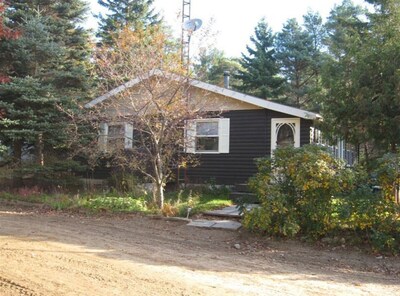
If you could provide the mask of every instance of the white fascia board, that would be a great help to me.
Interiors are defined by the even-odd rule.
[[[189,80],[190,85],[202,89],[212,92],[247,103],[263,108],[291,115],[300,118],[314,120],[323,118],[319,114],[288,106],[251,96],[228,89],[196,80]],[[176,81],[182,81],[184,77],[176,74],[164,72],[158,69],[155,69],[142,77],[133,79],[115,88],[103,95],[91,101],[85,105],[85,108],[90,108],[119,93],[126,89],[134,86],[143,80],[155,75],[164,76],[169,79]]]
[[[288,106],[255,97],[244,94],[224,88],[206,83],[196,80],[192,80],[191,85],[196,87],[216,93],[248,103],[254,105],[267,109],[287,114],[305,119],[315,120],[322,118],[319,114]]]
[[[90,103],[85,104],[85,108],[90,108],[106,100],[111,97],[116,95],[121,92],[127,89],[132,87],[137,84],[141,81],[139,78],[135,78],[115,88],[103,95],[96,98],[89,102]]]

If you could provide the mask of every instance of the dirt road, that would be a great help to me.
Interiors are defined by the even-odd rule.
[[[0,296],[19,295],[185,295],[383,295],[400,295],[400,258],[378,258],[353,251],[320,249],[295,242],[281,242],[251,237],[243,232],[189,228],[185,223],[159,220],[132,215],[115,217],[107,216],[86,217],[82,215],[17,209],[13,207],[0,205]],[[240,249],[235,248],[235,244],[240,244]]]

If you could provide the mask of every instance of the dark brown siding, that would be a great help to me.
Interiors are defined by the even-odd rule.
[[[313,125],[313,121],[311,120],[301,119],[301,123],[300,124],[301,128],[300,133],[300,146],[310,144],[310,129]]]
[[[187,182],[193,183],[215,182],[218,184],[232,185],[247,182],[249,177],[255,174],[256,170],[255,159],[261,157],[270,156],[271,138],[271,118],[290,118],[295,116],[268,110],[241,110],[239,111],[232,111],[223,113],[223,117],[230,118],[230,153],[226,154],[199,154],[200,165],[196,167],[187,169],[186,174]],[[313,121],[301,119],[301,124],[300,145],[309,144],[310,127]]]
[[[266,110],[242,110],[223,113],[223,117],[230,118],[230,153],[224,154],[199,154],[200,166],[188,169],[187,174],[190,183],[201,183],[209,181],[215,182],[218,184],[234,184],[246,182],[248,178],[254,174],[256,170],[254,159],[265,156],[269,150],[267,138],[267,121]]]

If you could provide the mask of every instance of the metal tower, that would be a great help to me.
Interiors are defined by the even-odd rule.
[[[190,20],[191,16],[191,0],[183,0],[182,11],[182,43],[181,56],[181,60],[183,65],[189,68],[190,50],[190,42],[191,32],[187,30],[185,30],[183,26],[186,22]]]

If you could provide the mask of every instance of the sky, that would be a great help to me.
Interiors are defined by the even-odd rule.
[[[241,53],[246,51],[246,45],[250,43],[250,36],[254,34],[254,29],[260,19],[264,17],[266,21],[274,32],[279,32],[286,21],[291,18],[296,18],[301,23],[302,17],[310,10],[319,12],[323,18],[326,18],[335,4],[340,4],[343,0],[191,0],[191,18],[200,18],[203,22],[202,28],[193,34],[191,44],[192,47],[198,47],[198,44],[207,41],[202,37],[208,35],[207,44],[212,45],[221,50],[223,50],[228,57],[240,57]],[[173,30],[178,38],[181,33],[181,18],[180,13],[182,9],[182,0],[154,0],[154,10],[164,16],[164,19]],[[87,0],[90,5],[92,13],[104,12],[97,3],[97,0]],[[89,17],[87,26],[91,28],[96,28],[96,21],[93,17]],[[353,0],[354,3],[364,6],[367,4],[362,0]]]

